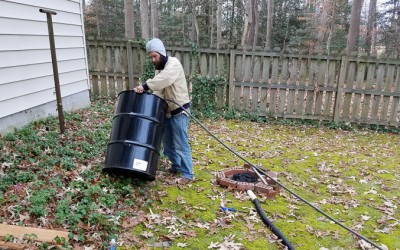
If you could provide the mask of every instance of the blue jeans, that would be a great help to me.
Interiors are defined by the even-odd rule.
[[[191,154],[191,149],[188,140],[187,130],[189,121],[189,117],[183,112],[179,114],[170,118],[166,118],[164,124],[163,137],[164,155],[166,155],[172,163],[172,170],[177,172],[181,172],[183,177],[190,179],[193,179],[193,168]]]

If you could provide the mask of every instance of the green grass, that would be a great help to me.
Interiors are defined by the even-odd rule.
[[[169,166],[163,157],[154,183],[103,174],[102,168],[111,129],[115,102],[105,99],[93,101],[90,108],[66,114],[66,132],[63,136],[58,133],[58,120],[54,117],[34,122],[23,128],[0,138],[1,153],[0,158],[0,221],[4,223],[49,228],[66,228],[70,233],[71,239],[67,242],[58,242],[66,248],[89,246],[99,249],[108,245],[110,239],[115,238],[123,245],[119,249],[151,249],[152,245],[171,241],[170,249],[276,249],[283,249],[275,237],[256,214],[252,203],[245,194],[222,188],[215,184],[214,172],[228,168],[243,166],[243,161],[233,155],[192,121],[189,131],[196,181],[185,187],[176,186],[164,169]],[[384,244],[390,249],[400,249],[399,202],[400,166],[399,135],[370,130],[342,130],[337,125],[335,129],[313,124],[307,125],[294,122],[252,122],[245,120],[218,120],[201,120],[205,125],[223,141],[253,163],[279,173],[279,181],[341,222],[379,244]],[[272,201],[258,193],[263,209],[267,215],[297,249],[360,249],[360,243],[352,235],[285,191],[281,191]],[[235,213],[227,214],[220,211],[220,204],[239,210]],[[57,244],[56,240],[52,243],[34,243],[38,246],[49,247]],[[1,240],[10,240],[14,236],[8,235]],[[30,238],[30,244],[36,239]]]

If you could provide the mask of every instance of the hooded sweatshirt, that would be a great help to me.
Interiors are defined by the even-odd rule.
[[[148,52],[155,51],[167,58],[167,62],[165,64],[164,69],[156,71],[155,77],[146,81],[145,88],[154,91],[154,93],[164,99],[171,100],[176,102],[185,108],[189,108],[190,102],[186,79],[184,71],[182,66],[178,59],[174,57],[167,57],[165,48],[162,41],[158,38],[154,38],[146,44],[146,51]],[[167,116],[181,110],[179,106],[172,102],[167,101],[168,105],[168,109]]]
[[[180,105],[188,109],[190,100],[184,71],[182,66],[178,59],[174,57],[168,57],[168,60],[163,70],[156,71],[155,77],[146,81],[146,84],[149,89],[154,91],[154,93],[164,99],[176,101]],[[168,105],[168,113],[178,110],[179,106],[174,103],[167,101]]]

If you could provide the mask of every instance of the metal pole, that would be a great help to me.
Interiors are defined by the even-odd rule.
[[[58,116],[59,120],[60,130],[61,133],[64,133],[65,129],[65,125],[63,111],[62,100],[60,86],[58,69],[57,62],[55,44],[54,39],[54,35],[52,19],[52,15],[58,14],[54,11],[49,10],[45,9],[39,9],[40,13],[45,13],[47,17],[48,30],[49,34],[49,39],[51,52],[53,71],[55,86],[56,97],[57,103]]]

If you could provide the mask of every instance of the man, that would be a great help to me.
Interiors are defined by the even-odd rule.
[[[184,71],[182,66],[178,59],[174,57],[167,56],[165,48],[162,41],[155,37],[146,44],[146,49],[156,70],[156,74],[154,78],[147,80],[145,84],[133,88],[138,93],[142,93],[149,90],[153,91],[157,95],[166,100],[168,104],[167,116],[164,125],[163,137],[164,153],[172,163],[170,172],[176,174],[181,173],[182,178],[177,179],[177,183],[182,184],[186,184],[193,180],[194,177],[190,146],[188,142],[188,138],[187,131],[189,119],[188,115],[180,105],[186,109],[190,108],[190,100]],[[172,102],[167,100],[175,101]]]

